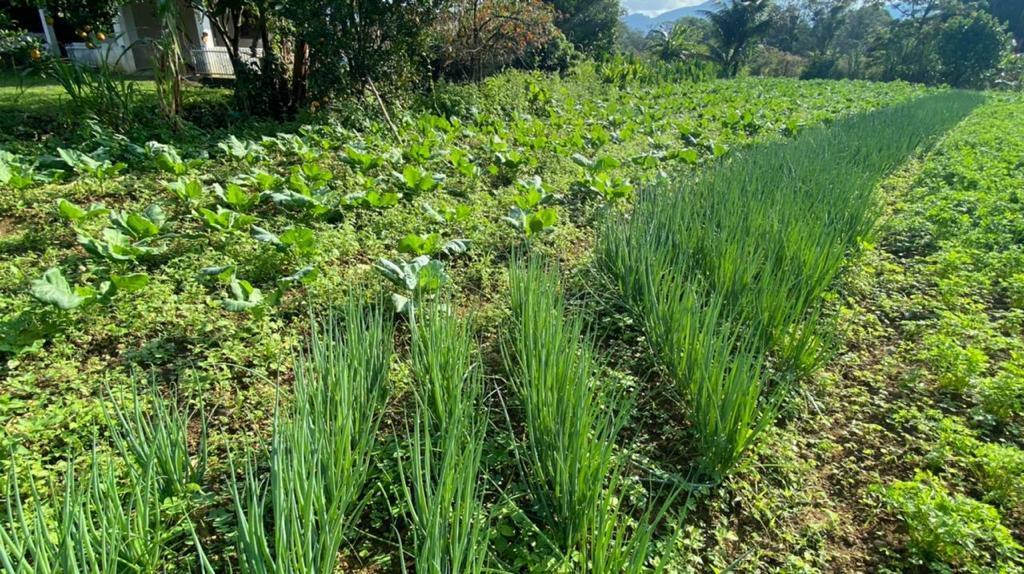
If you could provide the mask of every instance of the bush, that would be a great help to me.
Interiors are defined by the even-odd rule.
[[[978,402],[984,412],[1004,422],[1024,412],[1024,354],[1014,352],[1008,361],[1001,366],[998,373],[993,377],[984,379],[980,381],[976,390]]]
[[[563,73],[569,70],[578,57],[578,53],[572,43],[567,40],[560,32],[553,35],[549,42],[541,46],[531,46],[523,59],[526,68],[531,69]]]
[[[310,43],[308,96],[314,100],[322,100],[338,93],[359,91],[372,81],[398,87],[422,80],[422,55],[427,47],[428,31],[437,14],[436,6],[425,0],[398,2],[375,0],[353,3],[336,0],[293,0],[282,4],[284,15],[294,26],[298,37]]]
[[[908,549],[917,563],[944,570],[950,565],[968,571],[993,565],[1005,568],[1020,564],[1021,549],[1008,529],[1002,525],[1000,513],[991,506],[961,495],[949,492],[939,480],[928,472],[918,472],[913,480],[893,483],[882,491],[884,503],[902,519],[909,535]]]
[[[942,62],[942,81],[956,87],[983,87],[993,76],[1010,46],[1010,40],[1001,23],[991,15],[985,12],[978,11],[968,15],[955,16],[944,23],[938,34],[936,48]]]
[[[768,46],[764,46],[756,50],[748,64],[750,73],[757,76],[782,77],[801,77],[807,67],[807,60],[803,57]]]
[[[984,492],[984,499],[1005,509],[1024,509],[1024,451],[1015,447],[992,443],[984,443],[976,449],[972,467]]]
[[[550,69],[560,71],[568,68],[575,54],[572,46],[554,25],[554,11],[550,5],[538,0],[511,3],[492,0],[461,0],[439,18],[435,29],[437,49],[435,67],[442,76],[458,79],[480,79],[509,67]]]

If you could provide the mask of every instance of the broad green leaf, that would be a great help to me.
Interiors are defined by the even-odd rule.
[[[291,247],[300,252],[307,252],[315,248],[315,235],[312,229],[297,226],[293,226],[282,232],[279,237],[280,241],[283,245]]]
[[[230,296],[222,301],[222,307],[227,310],[233,312],[242,312],[250,310],[260,305],[263,301],[262,291],[254,287],[247,281],[233,278],[229,286]]]
[[[87,301],[87,297],[82,296],[78,291],[72,288],[62,274],[59,268],[54,267],[47,270],[41,279],[32,280],[30,291],[31,295],[40,302],[53,305],[62,310],[74,309]]]
[[[119,290],[128,292],[142,290],[148,285],[150,279],[148,275],[144,273],[132,273],[124,275],[111,275],[111,281],[116,287]]]
[[[214,266],[202,268],[200,271],[201,275],[210,277],[214,277],[221,281],[228,283],[235,277],[236,267],[233,265],[226,265],[222,266]]]

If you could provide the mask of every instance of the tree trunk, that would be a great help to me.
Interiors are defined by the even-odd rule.
[[[292,74],[292,98],[293,104],[297,107],[306,101],[308,82],[308,74],[309,70],[308,61],[308,57],[309,47],[307,42],[300,38],[296,40],[293,57]]]

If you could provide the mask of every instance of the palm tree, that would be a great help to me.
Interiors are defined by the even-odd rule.
[[[709,55],[713,61],[720,65],[724,74],[729,77],[734,77],[738,72],[754,41],[766,34],[772,23],[769,13],[770,0],[732,0],[729,4],[719,0],[723,4],[721,9],[712,11],[704,11],[711,24],[711,35],[709,45]]]
[[[647,39],[648,45],[647,49],[660,60],[668,62],[690,59],[699,56],[700,38],[702,32],[687,22],[679,21],[667,28],[660,28],[652,30],[648,35]]]

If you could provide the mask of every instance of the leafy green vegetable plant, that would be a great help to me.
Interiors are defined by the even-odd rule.
[[[412,314],[418,302],[425,297],[437,292],[449,279],[443,263],[426,255],[421,255],[408,262],[379,259],[375,264],[375,269],[399,291],[391,294],[391,298],[395,310],[400,313]]]
[[[557,220],[557,210],[550,205],[556,203],[557,199],[555,195],[547,193],[539,177],[535,176],[530,179],[517,181],[516,186],[521,193],[513,198],[515,206],[504,219],[528,239],[551,231]]]
[[[83,208],[65,199],[61,198],[57,203],[58,214],[62,217],[74,223],[81,223],[95,218],[104,216],[109,214],[110,210],[105,208],[102,204],[94,203],[87,208]]]
[[[58,148],[58,152],[62,160],[77,173],[92,178],[97,184],[100,191],[104,191],[105,184],[127,167],[125,163],[113,163],[106,159],[96,159],[82,152],[71,149]]]
[[[435,192],[441,189],[445,181],[445,175],[438,173],[429,173],[419,166],[410,164],[405,167],[401,174],[395,174],[402,186],[403,194],[412,197]]]
[[[251,226],[257,219],[253,216],[222,207],[217,205],[216,211],[206,208],[199,208],[197,212],[200,216],[205,226],[210,229],[222,232],[239,232]]]
[[[143,273],[131,273],[123,275],[111,274],[109,279],[101,282],[96,286],[71,286],[59,268],[54,267],[47,270],[40,279],[33,280],[31,284],[30,293],[37,301],[53,306],[60,310],[65,311],[88,305],[95,302],[108,303],[117,292],[130,292],[143,290],[149,284],[149,276]]]
[[[424,235],[409,234],[399,241],[397,248],[400,253],[418,256],[430,256],[443,255],[449,257],[465,253],[469,248],[471,243],[464,239],[455,239],[447,241],[443,241],[440,235],[435,233]]]

